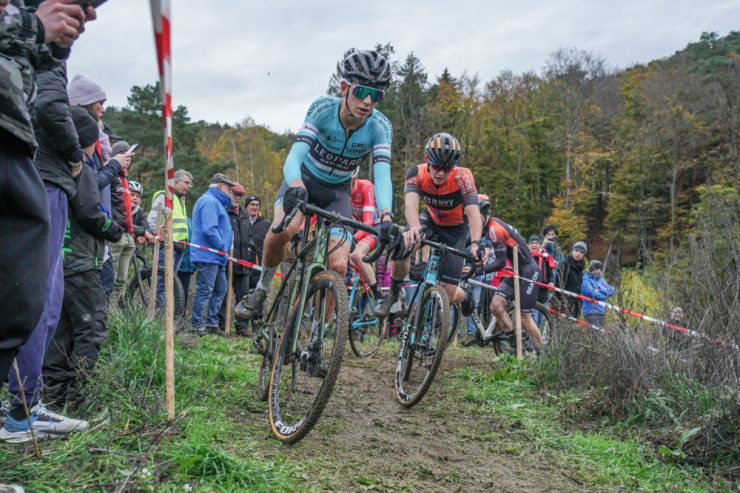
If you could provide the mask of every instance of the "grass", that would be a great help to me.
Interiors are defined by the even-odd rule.
[[[454,384],[463,391],[464,397],[484,419],[492,419],[503,425],[506,435],[514,439],[513,455],[526,454],[533,451],[546,454],[577,475],[577,480],[582,483],[633,491],[710,491],[703,471],[695,467],[668,462],[648,444],[640,441],[639,435],[624,437],[624,430],[605,422],[598,424],[599,432],[580,431],[564,423],[572,424],[574,418],[583,419],[583,411],[578,409],[581,397],[573,393],[540,395],[537,391],[531,372],[532,361],[519,362],[508,356],[494,365],[494,372],[485,372],[469,368],[458,369],[453,372]],[[733,490],[729,484],[712,485],[712,491]]]

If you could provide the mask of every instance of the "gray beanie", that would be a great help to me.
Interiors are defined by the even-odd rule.
[[[593,272],[595,270],[600,269],[598,270],[603,270],[603,264],[601,261],[597,260],[592,260],[589,265],[589,271]]]
[[[130,146],[126,141],[122,140],[121,140],[112,145],[111,156],[114,156],[121,153],[126,153],[130,147]]]
[[[586,243],[581,241],[578,241],[573,245],[572,250],[582,250],[584,254],[588,253],[588,249]]]
[[[71,81],[68,88],[68,92],[70,104],[84,106],[90,105],[97,102],[101,102],[107,100],[107,96],[102,87],[85,77],[78,74]]]

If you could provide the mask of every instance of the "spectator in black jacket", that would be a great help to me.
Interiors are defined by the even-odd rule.
[[[580,294],[585,264],[585,256],[588,251],[586,244],[580,241],[574,244],[572,250],[562,263],[558,264],[556,281],[559,288],[575,293]],[[559,301],[558,305],[560,310],[574,317],[578,317],[581,310],[581,301],[575,297],[559,294]]]
[[[49,412],[39,399],[41,371],[44,354],[59,319],[63,294],[63,277],[61,251],[67,219],[67,197],[74,195],[76,187],[74,177],[80,173],[83,157],[74,127],[69,117],[69,105],[66,92],[66,67],[63,61],[69,55],[69,48],[87,21],[95,17],[94,9],[87,7],[84,12],[77,4],[60,5],[56,2],[33,2],[38,8],[35,15],[11,5],[5,1],[0,12],[0,92],[4,118],[0,118],[0,132],[9,133],[12,146],[0,145],[2,157],[8,156],[8,163],[18,163],[13,182],[3,184],[6,189],[23,186],[23,204],[14,207],[20,197],[3,189],[1,210],[9,206],[11,210],[27,212],[28,221],[10,221],[27,228],[23,231],[16,231],[4,221],[0,224],[4,241],[0,243],[0,253],[12,255],[4,264],[10,273],[17,267],[22,278],[11,278],[9,283],[0,283],[14,294],[4,298],[2,304],[17,313],[27,302],[16,304],[11,301],[15,295],[29,294],[18,283],[38,288],[36,270],[45,276],[45,289],[35,289],[31,295],[46,300],[39,319],[37,310],[32,310],[31,318],[38,320],[30,336],[18,334],[18,328],[11,325],[11,338],[29,337],[16,356],[21,379],[12,371],[8,376],[13,402],[0,434],[0,440],[16,443],[30,441],[32,437],[21,398],[20,385],[24,387],[26,402],[37,438],[56,436],[86,427],[88,423]],[[37,203],[41,196],[37,180],[27,173],[30,156],[38,142],[37,167],[46,188],[46,210]],[[33,91],[34,77],[31,59],[51,61],[35,74],[39,91]],[[35,250],[48,255],[48,261],[38,261]],[[16,255],[20,252],[18,259],[5,244],[13,241]],[[45,214],[50,228],[39,220],[39,213]],[[37,263],[28,267],[20,257],[31,259]],[[33,101],[34,93],[37,97],[33,112],[26,105]],[[25,95],[22,104],[18,105],[17,95]],[[8,347],[15,353],[17,344]],[[35,248],[28,245],[29,240],[34,243]],[[51,44],[35,48],[47,42]]]
[[[131,200],[133,229],[136,240],[139,244],[148,243],[153,244],[154,240],[154,232],[147,221],[147,217],[143,210],[140,206],[141,202],[141,198],[144,192],[143,186],[139,182],[131,180],[129,183],[129,188]]]
[[[43,372],[46,397],[61,407],[67,404],[76,405],[80,398],[79,386],[83,378],[91,373],[98,358],[101,343],[107,336],[107,301],[99,273],[102,267],[105,248],[103,240],[114,242],[119,241],[124,231],[120,226],[105,215],[99,206],[100,201],[91,161],[97,137],[94,131],[94,120],[83,110],[75,108],[71,111],[85,156],[85,164],[79,179],[76,193],[70,200],[70,217],[64,244],[64,279],[65,289],[61,317],[44,360]]]

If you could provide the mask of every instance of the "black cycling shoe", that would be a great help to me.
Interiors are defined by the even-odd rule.
[[[254,289],[241,300],[235,307],[235,313],[236,317],[242,320],[251,320],[263,305],[267,296],[267,290],[258,287]]]
[[[385,318],[389,316],[391,311],[391,307],[398,301],[400,293],[400,288],[395,288],[395,290],[392,286],[389,292],[383,299],[382,302],[377,305],[374,310],[376,316],[378,317]]]

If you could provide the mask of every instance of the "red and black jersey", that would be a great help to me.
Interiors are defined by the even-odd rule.
[[[355,185],[351,192],[351,203],[353,218],[366,224],[372,226],[378,222],[378,216],[374,193],[374,184],[368,180],[359,179],[355,181]],[[359,229],[354,235],[356,242],[366,237],[368,233]]]
[[[491,272],[499,270],[505,267],[507,259],[513,264],[513,249],[516,245],[519,249],[518,257],[520,268],[527,264],[537,265],[526,241],[518,231],[512,226],[496,218],[490,218],[488,222],[484,225],[483,234],[487,235],[493,247],[495,256],[495,260],[485,266],[484,271]]]
[[[465,206],[477,204],[477,192],[473,176],[469,169],[462,167],[456,167],[449,174],[445,182],[439,186],[434,184],[429,172],[428,164],[422,164],[408,169],[404,189],[404,193],[414,192],[419,194],[435,224],[444,227],[459,225],[465,223],[465,217],[464,210]]]
[[[543,247],[540,251],[531,251],[532,255],[542,274],[542,283],[547,284],[554,281],[553,271],[557,268],[557,262]]]

